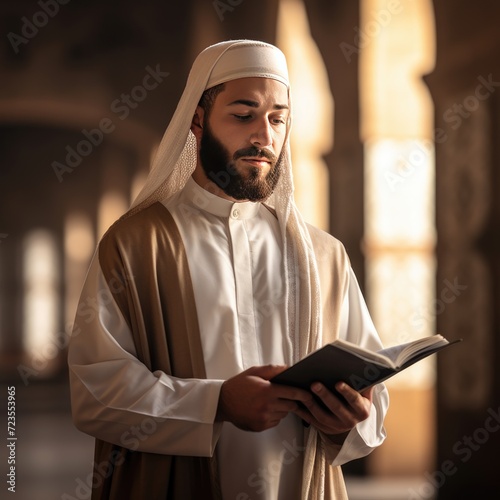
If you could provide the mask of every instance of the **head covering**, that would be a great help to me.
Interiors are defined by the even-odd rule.
[[[181,190],[195,169],[197,161],[197,150],[196,139],[190,130],[192,119],[203,92],[218,84],[243,77],[256,77],[271,78],[281,82],[289,88],[288,72],[284,54],[274,46],[260,41],[244,40],[235,40],[218,43],[203,50],[194,62],[183,93],[170,123],[161,141],[152,164],[151,170],[143,188],[134,201],[126,217],[170,196]],[[280,159],[283,163],[280,178],[274,192],[266,202],[276,213],[280,226],[283,243],[284,269],[286,288],[285,312],[287,319],[287,330],[284,334],[288,342],[288,363],[292,364],[320,346],[321,339],[320,288],[316,261],[308,229],[293,200],[293,187],[289,140],[290,119],[287,136]],[[308,436],[304,465],[303,489],[307,492],[303,496],[317,500],[323,497],[311,486],[324,484],[325,472],[325,455],[315,430],[311,427]],[[321,449],[320,468],[313,473],[313,465],[317,449]],[[314,474],[319,474],[319,481]]]
[[[196,141],[190,129],[195,110],[204,91],[218,84],[243,77],[260,77],[276,79],[289,87],[288,74],[285,56],[279,49],[267,43],[247,40],[238,40],[218,43],[207,48],[201,52],[193,63],[186,85],[175,112],[157,150],[149,175],[144,186],[132,204],[131,211],[133,213],[173,194],[183,187],[185,183],[196,167]]]
[[[220,57],[211,72],[206,88],[212,87],[230,80],[248,77],[258,77],[271,78],[279,81],[289,88],[288,72],[286,61],[284,54],[278,49],[271,45],[263,43],[259,45],[247,45],[243,43],[232,43],[221,58]]]
[[[190,130],[192,119],[201,97],[205,90],[218,84],[243,77],[256,77],[271,78],[281,82],[289,88],[288,72],[285,55],[278,48],[265,42],[249,40],[235,40],[217,43],[203,50],[194,61],[183,93],[174,114],[158,148],[145,184],[125,216],[135,213],[174,194],[182,189],[196,167],[197,155],[196,139]],[[293,200],[293,185],[289,141],[287,135],[282,156],[282,173],[275,190],[265,204],[275,209],[280,224],[284,245],[284,266],[287,288],[286,312],[288,321],[289,363],[295,362],[319,346],[320,317],[319,282],[316,263],[308,230]]]

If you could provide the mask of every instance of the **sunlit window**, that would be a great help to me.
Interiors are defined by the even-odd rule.
[[[365,223],[364,246],[366,258],[367,292],[370,310],[385,345],[401,343],[435,333],[435,317],[428,313],[434,303],[435,260],[434,185],[433,105],[421,76],[431,71],[434,63],[432,8],[430,1],[363,0],[362,4],[360,76],[362,137],[365,153]],[[389,381],[389,385],[422,387],[422,383],[432,387],[435,358],[431,358],[420,363]]]
[[[30,232],[25,238],[23,244],[23,274],[24,282],[23,327],[23,340],[25,351],[30,354],[38,354],[43,351],[48,344],[52,343],[58,331],[59,305],[59,289],[60,285],[59,270],[59,257],[55,239],[50,232],[41,229]]]
[[[435,333],[435,244],[436,236],[434,210],[435,171],[433,135],[433,104],[422,76],[432,71],[435,53],[432,2],[428,0],[363,0],[360,27],[360,81],[362,140],[364,145],[365,167],[364,183],[365,215],[364,247],[366,270],[366,286],[368,305],[378,331],[385,345],[399,344]],[[391,406],[385,422],[389,439],[371,456],[370,469],[373,473],[397,475],[420,475],[434,467],[435,425],[435,356],[416,364],[387,382],[391,399]]]
[[[398,344],[435,333],[435,317],[428,313],[434,303],[435,260],[433,251],[435,242],[434,211],[434,149],[420,140],[376,139],[365,143],[365,240],[368,296],[375,323],[386,345]],[[432,386],[434,358],[428,358],[387,383],[422,387],[422,383]]]

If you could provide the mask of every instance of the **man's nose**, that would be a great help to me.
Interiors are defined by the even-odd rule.
[[[268,147],[272,145],[272,134],[271,125],[267,119],[257,122],[256,124],[256,128],[252,134],[250,141],[251,140],[252,145],[262,148]]]

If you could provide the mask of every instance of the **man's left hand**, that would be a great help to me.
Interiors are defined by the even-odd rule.
[[[335,388],[343,397],[345,401],[342,400],[320,383],[314,383],[311,387],[311,391],[322,401],[326,408],[322,408],[320,404],[313,398],[307,402],[303,402],[303,406],[295,410],[295,413],[306,422],[315,427],[320,431],[331,436],[335,440],[335,435],[342,441],[350,430],[355,427],[358,423],[368,418],[372,402],[373,387],[361,393],[353,389],[345,383],[342,382],[337,384]]]

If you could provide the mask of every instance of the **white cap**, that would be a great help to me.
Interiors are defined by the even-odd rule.
[[[249,41],[247,43],[243,40],[229,47],[220,57],[213,68],[209,77],[206,87],[207,89],[222,83],[232,80],[249,77],[261,77],[274,79],[289,87],[288,71],[285,57],[282,51],[275,46],[262,42]]]

